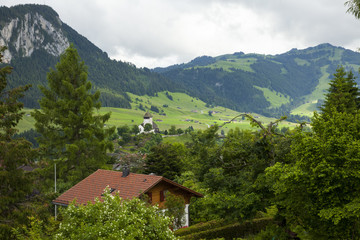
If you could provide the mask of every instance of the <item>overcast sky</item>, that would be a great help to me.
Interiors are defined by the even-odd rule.
[[[58,13],[62,21],[69,25],[115,59],[134,63],[137,67],[146,67],[151,68],[187,62],[198,56],[215,56],[242,51],[246,53],[275,54],[283,53],[293,48],[301,49],[324,43],[328,43],[354,50],[360,48],[360,20],[347,13],[344,4],[345,0],[38,0],[0,0],[0,5],[10,6],[18,4],[33,3],[49,5]]]

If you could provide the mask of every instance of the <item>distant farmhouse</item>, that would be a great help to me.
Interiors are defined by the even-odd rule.
[[[152,115],[148,112],[146,112],[144,116],[144,118],[143,123],[139,125],[139,133],[158,133],[160,132],[158,126],[153,122]],[[150,124],[152,128],[148,131],[145,131],[146,127],[145,129],[146,124]]]

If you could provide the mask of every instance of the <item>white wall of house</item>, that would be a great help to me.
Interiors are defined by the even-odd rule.
[[[183,227],[188,227],[189,225],[189,204],[186,204],[185,207],[185,213],[183,219],[184,219],[183,223],[184,221]]]

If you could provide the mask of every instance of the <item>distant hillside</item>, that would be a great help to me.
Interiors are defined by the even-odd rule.
[[[173,124],[178,128],[186,129],[191,126],[195,129],[206,129],[210,126],[216,124],[220,125],[227,123],[222,129],[227,133],[231,129],[239,128],[242,129],[257,129],[250,125],[249,120],[240,117],[229,123],[229,121],[241,113],[222,107],[210,107],[204,102],[198,99],[183,93],[160,92],[153,96],[146,95],[140,96],[129,93],[129,96],[132,100],[131,105],[131,109],[116,108],[108,107],[102,107],[99,112],[103,114],[111,112],[111,116],[106,125],[120,127],[126,125],[130,126],[142,124],[145,112],[150,112],[161,131],[169,130]],[[26,113],[17,128],[22,132],[34,128],[35,121],[31,116],[32,109],[25,109]],[[262,121],[265,125],[275,121],[275,119],[265,117],[256,113],[251,113],[256,119]],[[284,121],[279,124],[279,129],[284,127],[293,128],[297,124]],[[172,97],[173,100],[169,100],[168,95]]]
[[[343,65],[357,74],[360,63],[360,54],[340,47],[336,47],[329,44],[322,44],[317,46],[302,50],[294,49],[283,54],[273,55],[245,54],[241,52],[215,57],[204,56],[197,58],[186,64],[175,65],[165,68],[156,68],[152,71],[159,73],[177,83],[186,85],[190,94],[197,96],[202,100],[211,104],[225,106],[240,111],[251,111],[260,113],[270,116],[279,116],[285,114],[290,114],[291,110],[303,104],[313,104],[312,109],[316,109],[316,104],[319,99],[323,99],[323,95],[328,86],[328,82],[339,65]]]
[[[33,87],[27,92],[23,101],[26,107],[33,108],[38,107],[37,101],[42,96],[37,86],[47,84],[46,75],[50,67],[54,68],[59,59],[60,55],[72,42],[88,67],[88,78],[93,84],[93,90],[101,90],[101,101],[103,106],[112,107],[131,108],[131,100],[127,92],[132,94],[153,96],[158,92],[166,91],[186,93],[207,103],[209,107],[220,106],[243,112],[255,112],[266,116],[277,117],[288,114],[290,120],[302,119],[295,115],[310,116],[312,111],[316,110],[322,99],[329,82],[338,65],[344,65],[348,70],[352,69],[356,75],[360,64],[360,54],[340,47],[324,44],[302,50],[294,49],[283,54],[275,55],[245,54],[241,52],[214,57],[204,56],[196,58],[188,63],[170,66],[166,68],[156,68],[152,71],[146,68],[137,68],[133,64],[109,59],[108,55],[62,21],[56,12],[48,6],[31,4],[12,7],[0,7],[0,45],[8,45],[8,50],[5,54],[5,59],[15,69],[10,77],[9,87],[14,87],[31,83]]]
[[[153,95],[157,92],[166,90],[171,91],[183,91],[181,88],[169,81],[164,77],[145,68],[143,69],[136,68],[133,64],[109,59],[108,55],[93,44],[69,26],[61,21],[57,13],[50,7],[43,5],[20,5],[9,8],[5,7],[0,7],[0,45],[5,45],[9,48],[5,55],[6,60],[15,68],[10,78],[9,87],[13,87],[31,83],[33,87],[26,95],[23,100],[26,107],[34,108],[38,106],[37,100],[40,98],[41,94],[37,86],[40,84],[47,85],[46,75],[50,67],[53,68],[59,59],[59,55],[68,47],[70,43],[74,44],[85,63],[88,67],[88,78],[93,84],[94,89],[101,89],[101,100],[103,106],[130,108],[130,99],[126,93],[129,92],[140,95],[148,94]]]

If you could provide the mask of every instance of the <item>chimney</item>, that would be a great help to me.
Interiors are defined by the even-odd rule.
[[[130,170],[128,166],[126,164],[123,168],[122,173],[122,177],[126,177],[130,174]]]

